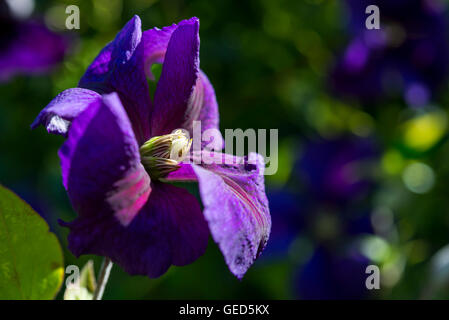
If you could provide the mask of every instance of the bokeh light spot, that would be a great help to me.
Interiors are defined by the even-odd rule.
[[[379,237],[375,236],[369,236],[364,239],[361,244],[361,250],[363,254],[373,261],[379,263],[385,261],[389,257],[390,253],[390,248],[388,243],[383,239]]]
[[[414,150],[422,152],[427,150],[436,144],[443,136],[447,128],[447,116],[445,112],[441,111],[433,111],[410,120],[405,124],[404,131],[404,142],[406,146]]]
[[[383,170],[387,173],[391,175],[395,175],[399,174],[402,170],[404,166],[404,162],[403,158],[400,153],[396,150],[388,150],[383,156],[381,161]]]
[[[423,163],[419,162],[414,162],[406,167],[403,173],[403,181],[406,187],[412,192],[419,194],[423,194],[429,191],[433,187],[435,180],[435,175],[431,167]]]

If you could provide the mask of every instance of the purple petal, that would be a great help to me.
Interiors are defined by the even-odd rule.
[[[0,82],[6,81],[17,74],[37,74],[46,72],[52,67],[63,60],[68,47],[67,39],[60,35],[52,32],[45,27],[45,25],[39,22],[14,22],[10,21],[10,25],[6,26],[9,39],[3,39],[4,43],[0,49]]]
[[[148,30],[144,31],[142,35],[142,41],[144,48],[144,52],[145,68],[147,75],[147,77],[153,80],[154,78],[151,72],[151,65],[155,63],[163,63],[169,42],[173,32],[180,26],[193,24],[197,22],[198,18],[194,17],[186,20],[183,20],[177,24],[173,24],[170,26],[163,27],[162,29],[156,27]]]
[[[117,95],[112,93],[93,103],[72,122],[68,137],[59,152],[61,163],[63,182],[75,210],[82,217],[89,217],[93,219],[102,219],[106,217],[111,217],[125,225],[129,224],[146,202],[150,192],[150,179],[140,162],[139,149],[130,123]]]
[[[171,172],[165,177],[161,180],[163,181],[168,182],[197,182],[198,180],[195,172],[191,163],[179,163],[180,167],[178,170]]]
[[[214,239],[218,244],[232,273],[241,279],[245,273],[265,247],[271,228],[271,221],[268,204],[264,188],[264,179],[263,175],[264,165],[263,157],[252,152],[248,159],[217,153],[207,154],[203,152],[203,156],[208,156],[209,160],[221,161],[222,164],[197,165],[193,164],[183,164],[180,169],[170,174],[165,180],[170,181],[198,181],[201,196],[204,207],[203,213],[209,224],[210,230]]]
[[[191,118],[196,119],[201,111],[195,107],[193,89],[197,82],[199,70],[199,23],[198,19],[194,19],[190,24],[185,24],[181,25],[173,32],[169,42],[165,56],[161,75],[155,92],[154,103],[154,108],[151,120],[151,136],[167,134],[178,128],[183,128],[183,124]]]
[[[183,189],[168,184],[156,183],[153,187],[151,195],[147,203],[128,227],[121,225],[114,219],[107,217],[100,220],[93,217],[81,218],[67,225],[72,229],[69,238],[69,248],[75,255],[88,254],[95,254],[109,257],[116,263],[123,267],[125,271],[131,274],[146,275],[153,278],[162,275],[172,265],[182,266],[193,262],[206,251],[209,232],[198,202],[195,197]]]
[[[148,79],[154,80],[154,76],[151,72],[151,65],[155,63],[162,64],[164,60],[167,47],[173,32],[179,26],[175,24],[170,25],[172,26],[163,27],[162,29],[156,28],[151,29],[144,31],[142,37],[142,41],[144,48],[145,71]]]
[[[201,133],[203,133],[207,130],[211,129],[215,129],[215,132],[213,141],[203,141],[202,146],[208,145],[207,147],[220,152],[223,148],[224,144],[223,138],[219,130],[219,120],[218,105],[216,99],[215,92],[213,87],[206,75],[200,70],[200,78],[202,83],[202,87],[204,91],[202,95],[203,97],[202,104],[200,108],[201,111],[197,120],[201,122]],[[199,86],[195,86],[195,90],[198,90]],[[191,130],[189,126],[185,129]]]
[[[210,129],[218,129],[219,120],[218,107],[214,90],[207,76],[200,70],[199,77],[201,81],[197,80],[192,93],[188,100],[192,102],[191,106],[186,110],[193,110],[186,116],[186,120],[181,126],[190,131],[191,136],[193,135],[192,128],[192,124],[193,120],[201,120],[201,132]],[[145,58],[145,69],[148,78],[155,79],[151,72],[151,65],[155,63],[163,63],[170,39],[173,33],[179,26],[197,24],[197,18],[190,19],[181,21],[178,25],[174,24],[170,26],[161,29],[155,28],[143,32],[142,38],[142,42],[144,46]],[[217,138],[212,142],[206,145],[217,150],[221,150],[223,146],[223,139],[218,130],[217,131]]]
[[[34,129],[39,125],[44,125],[49,133],[58,134],[66,136],[70,124],[80,113],[86,109],[88,105],[102,98],[101,95],[93,91],[81,88],[72,88],[64,91],[57,95],[39,114],[30,127]]]
[[[145,75],[144,56],[144,49],[141,42],[142,34],[140,17],[134,16],[117,35],[115,39],[102,50],[89,67],[79,83],[80,87],[91,89],[101,93],[106,93],[117,92],[121,100],[131,122],[137,139],[140,145],[150,137],[149,121],[149,117],[151,109],[151,102],[147,80]]]

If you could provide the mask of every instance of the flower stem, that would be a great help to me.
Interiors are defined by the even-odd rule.
[[[111,260],[109,258],[105,257],[104,257],[99,273],[98,277],[97,284],[92,300],[101,300],[104,292],[105,287],[107,283],[111,269],[113,264]]]

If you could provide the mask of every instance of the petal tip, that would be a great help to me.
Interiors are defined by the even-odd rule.
[[[184,20],[183,20],[178,23],[178,26],[188,24],[199,24],[200,21],[198,17],[194,16],[188,19]]]
[[[38,115],[35,120],[34,120],[30,126],[30,129],[33,130],[37,128],[41,123],[40,115]]]
[[[130,22],[133,22],[134,23],[136,27],[140,27],[141,25],[141,20],[140,18],[137,14],[133,16],[130,20]]]

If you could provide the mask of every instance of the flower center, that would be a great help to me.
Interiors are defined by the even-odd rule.
[[[180,129],[179,129],[170,134],[160,136],[156,136],[145,142],[140,148],[141,161],[151,178],[156,180],[167,175],[167,174],[180,168],[179,162],[181,162],[188,154],[193,140],[188,138],[188,133]]]

